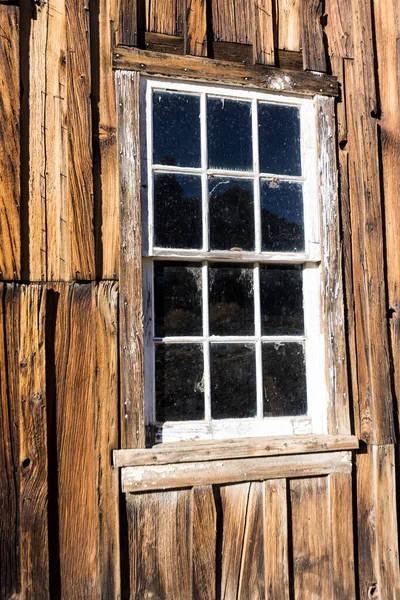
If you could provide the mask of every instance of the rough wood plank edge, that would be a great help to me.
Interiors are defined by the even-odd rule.
[[[283,600],[289,600],[290,587],[289,580],[289,564],[288,505],[287,488],[288,482],[284,479],[272,479],[264,482],[264,506],[265,510],[264,527],[264,540],[265,588],[268,592],[268,600],[278,599]]]
[[[321,22],[323,15],[323,9],[324,3],[320,0],[301,0],[301,31],[303,55],[303,60],[304,70],[310,70],[320,72],[326,72],[327,68],[323,32],[323,28]]]
[[[137,71],[150,75],[209,81],[260,88],[267,90],[313,96],[317,94],[332,96],[338,96],[339,90],[337,79],[331,76],[321,73],[286,71],[279,70],[273,67],[255,65],[247,66],[204,58],[186,57],[160,53],[119,46],[114,55],[113,65],[116,70],[121,69]]]
[[[275,52],[274,25],[273,0],[254,0],[254,37],[253,46],[254,62],[259,64],[268,65],[275,65]]]
[[[359,446],[358,438],[350,435],[335,436],[317,435],[301,435],[293,437],[263,438],[251,438],[197,442],[193,442],[189,444],[181,443],[158,445],[150,449],[126,450],[116,450],[113,454],[113,461],[114,467],[122,467],[154,465],[200,461],[211,461],[225,459],[243,458],[326,452],[349,450],[356,450]]]
[[[116,86],[118,117],[118,130],[120,186],[120,311],[121,411],[120,419],[121,429],[121,446],[127,448],[145,448],[144,403],[144,340],[142,294],[142,239],[140,150],[139,127],[139,74],[135,72],[116,72]]]
[[[185,30],[185,38],[184,40],[185,54],[196,56],[207,56],[208,51],[207,46],[207,0],[186,0],[186,16],[187,22]]]
[[[138,0],[119,0],[119,22],[116,31],[116,43],[131,46],[137,46],[138,20]]]
[[[334,99],[318,96],[314,100],[317,121],[318,143],[318,169],[323,241],[322,280],[321,290],[323,331],[325,336],[327,389],[328,393],[328,432],[333,435],[350,433],[350,414],[344,314],[342,253],[339,226],[338,180],[335,143],[335,114]]]
[[[347,473],[352,471],[351,452],[334,452],[325,454],[294,455],[277,457],[265,457],[185,463],[140,467],[126,467],[121,470],[122,492],[133,492],[159,490],[213,484],[219,484],[293,477],[309,477],[334,473]]]

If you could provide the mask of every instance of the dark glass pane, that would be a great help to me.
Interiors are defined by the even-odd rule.
[[[252,170],[252,136],[251,113],[251,103],[223,98],[207,97],[207,125],[208,147],[208,158],[209,168],[216,168],[236,170]]]
[[[271,265],[260,267],[261,324],[262,330],[262,335],[296,335],[304,333],[303,301],[302,267],[294,265]]]
[[[282,106],[264,103],[258,103],[258,109],[259,131],[259,149],[260,171],[266,173],[297,176],[301,174],[300,128],[300,116],[298,107]]]
[[[202,346],[191,344],[164,344],[156,346],[155,363],[156,411],[156,422],[187,420],[198,420],[204,418],[204,384],[203,380],[204,366]]]
[[[210,250],[245,250],[250,251],[254,250],[254,191],[253,182],[246,179],[209,177],[209,186]]]
[[[154,91],[153,96],[153,163],[183,167],[201,167],[200,139],[200,97],[195,95],[161,91]]]
[[[202,283],[201,268],[198,263],[154,262],[154,292],[155,314],[155,333],[156,337],[187,335],[202,335]]]
[[[255,361],[255,349],[253,344],[211,344],[210,350],[211,390],[211,411],[213,419],[256,417],[256,384]]]
[[[261,216],[262,238],[262,251],[273,251],[292,252],[304,250],[304,221],[302,184],[289,182],[263,180],[261,183]]]
[[[264,417],[295,416],[307,414],[306,374],[304,348],[302,344],[296,343],[263,343],[262,348]]]
[[[154,228],[155,246],[170,248],[191,248],[198,249],[202,247],[202,211],[201,188],[201,178],[197,176],[159,173],[154,176]]]
[[[255,331],[254,322],[254,304],[253,269],[236,265],[215,263],[209,266],[209,323],[210,335],[254,335]]]

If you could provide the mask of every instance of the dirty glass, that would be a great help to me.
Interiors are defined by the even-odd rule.
[[[210,335],[254,335],[254,306],[253,269],[242,265],[238,265],[222,263],[214,263],[209,266],[209,325]]]
[[[163,262],[154,263],[154,287],[155,333],[156,337],[202,335],[202,275],[201,268],[198,263]]]
[[[249,102],[213,97],[207,97],[207,128],[208,150],[208,167],[229,170],[251,170],[253,161],[252,152],[252,134],[251,111],[251,103]]]
[[[303,298],[302,267],[295,265],[260,265],[260,272],[261,321],[261,329],[262,335],[300,335],[304,333]]]
[[[154,240],[155,246],[169,248],[191,248],[198,249],[202,247],[202,211],[201,188],[201,177],[193,175],[159,173],[154,175]]]
[[[258,106],[259,152],[260,172],[280,175],[301,176],[300,126],[300,115],[299,108],[295,107],[264,103],[260,102]]]
[[[201,167],[200,137],[200,96],[196,95],[162,91],[153,91],[153,163],[158,164],[185,167]]]
[[[263,251],[289,252],[304,251],[304,219],[303,196],[302,184],[293,182],[287,182],[272,180],[263,180],[261,183],[261,213],[262,247]]]
[[[262,344],[263,397],[264,403],[264,417],[298,416],[306,414],[307,410],[305,357],[303,344],[297,343],[277,343],[269,342]]]
[[[243,250],[250,251],[254,250],[254,185],[252,180],[226,177],[209,177],[209,211],[210,233],[210,250]]]
[[[210,344],[211,400],[212,419],[256,417],[256,382],[255,349],[254,344],[214,344]]]
[[[156,345],[155,356],[156,422],[204,419],[204,375],[203,350],[201,345],[195,344],[166,344]]]

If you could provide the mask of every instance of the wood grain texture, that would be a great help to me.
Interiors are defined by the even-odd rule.
[[[120,534],[119,511],[119,481],[118,472],[110,467],[110,453],[119,446],[118,426],[119,422],[118,401],[118,284],[114,282],[100,282],[96,288],[95,322],[96,332],[96,379],[95,386],[96,414],[95,427],[97,479],[97,507],[99,518],[98,533],[99,539],[98,554],[101,592],[102,598],[117,598],[121,595],[120,572]]]
[[[336,79],[324,74],[290,71],[280,71],[274,68],[265,66],[242,66],[238,64],[202,58],[185,57],[122,47],[118,47],[114,55],[113,68],[131,70],[154,75],[159,75],[184,79],[199,79],[203,81],[218,81],[226,84],[243,85],[249,88],[260,88],[264,90],[279,91],[290,94],[300,92],[305,95],[322,94],[335,97],[338,93],[338,88]]]
[[[151,494],[131,495],[127,497],[127,507],[129,544],[132,551],[130,562],[130,574],[131,586],[130,593],[132,598],[153,598],[159,600],[166,598],[178,598],[182,600],[192,600],[191,551],[191,538],[187,535],[190,530],[191,490],[183,490]]]
[[[342,0],[339,2],[333,2],[325,3],[325,12],[327,16],[326,24],[324,29],[326,35],[329,54],[331,59],[336,58],[346,59],[354,57],[353,28],[351,9],[351,0]]]
[[[90,61],[90,30],[89,7],[86,0],[67,0],[66,7],[67,41],[67,92],[68,114],[68,179],[69,187],[68,191],[71,244],[70,265],[71,279],[91,280],[95,278],[94,216],[92,146],[91,74]]]
[[[21,286],[20,307],[19,383],[20,420],[19,423],[20,477],[19,516],[20,531],[21,591],[22,597],[28,599],[49,598],[49,559],[48,536],[48,471],[47,448],[46,368],[45,355],[45,316],[46,294],[39,285]]]
[[[240,458],[263,456],[276,456],[292,454],[296,455],[301,454],[357,449],[359,444],[355,436],[297,435],[288,439],[288,437],[250,438],[223,440],[196,441],[189,443],[185,442],[160,444],[148,449],[126,450],[116,450],[113,454],[113,463],[115,467],[165,464]]]
[[[213,0],[212,6],[213,40],[218,41],[234,42],[251,45],[253,42],[253,28],[254,20],[252,0]]]
[[[275,45],[274,34],[275,28],[273,6],[273,0],[254,0],[254,38],[253,42],[254,62],[265,65],[275,65]]]
[[[192,537],[193,581],[192,598],[195,600],[212,600],[216,598],[216,572],[217,524],[216,506],[215,506],[213,490],[212,486],[201,486],[192,488]]]
[[[323,2],[320,0],[302,0],[301,5],[301,32],[304,69],[321,72],[326,72],[327,68],[322,24],[323,10]]]
[[[301,15],[300,11],[301,7],[301,0],[275,0],[275,5],[277,24],[277,48],[292,51],[301,51]]]
[[[137,46],[138,22],[138,13],[137,9],[138,3],[134,0],[118,0],[118,24],[116,32],[116,43],[128,46]]]
[[[277,598],[284,600],[289,600],[289,568],[288,527],[288,504],[287,481],[283,479],[272,479],[264,482],[265,506],[264,543],[265,577],[265,581],[266,599],[271,600]]]
[[[331,556],[331,547],[328,488],[327,478],[298,479],[290,481],[290,495],[293,556],[294,596],[296,600],[316,600],[332,598],[332,573],[330,560]]]
[[[185,4],[184,0],[145,0],[146,24],[146,31],[178,36],[183,34],[185,15]]]
[[[346,97],[349,161],[350,201],[351,209],[352,249],[357,355],[358,393],[361,437],[369,443],[380,444],[389,443],[394,440],[393,421],[393,412],[390,375],[389,350],[386,317],[386,289],[384,277],[384,260],[383,223],[380,188],[379,155],[377,128],[374,116],[377,108],[371,32],[371,16],[365,5],[353,2],[354,33],[354,61],[346,61]]]
[[[265,598],[264,553],[264,482],[252,482],[250,486],[247,505],[245,529],[244,533],[242,550],[240,574],[238,588],[238,598],[241,600],[261,600]]]
[[[333,435],[350,433],[350,414],[347,363],[343,287],[342,252],[340,234],[338,224],[340,212],[338,197],[338,183],[335,138],[335,108],[332,100],[317,95],[314,102],[317,120],[318,142],[317,146],[320,202],[322,209],[322,221],[323,249],[321,297],[323,329],[325,335],[327,387],[329,399],[328,410],[328,432]]]
[[[179,488],[191,486],[263,480],[271,478],[285,478],[297,476],[304,476],[308,477],[335,472],[351,472],[350,452],[337,452],[327,454],[310,454],[302,456],[293,455],[289,456],[248,458],[220,461],[172,464],[140,467],[126,467],[122,469],[121,477],[122,481],[122,491],[127,492],[132,492]]]
[[[0,104],[0,279],[12,280],[21,278],[21,236],[20,213],[20,109],[19,42],[19,9],[15,6],[2,6],[0,8],[0,85],[1,89]]]
[[[185,54],[196,56],[207,56],[207,4],[206,0],[187,0],[186,15],[187,22],[185,32]]]
[[[397,529],[398,525],[396,512],[392,507],[396,505],[395,462],[395,452],[399,450],[392,445],[383,446],[368,446],[368,452],[357,456],[357,499],[358,565],[360,600],[369,600],[373,598],[395,598],[400,597],[400,590],[399,555]]]
[[[121,385],[121,444],[123,448],[145,448],[144,407],[144,344],[142,290],[142,241],[141,196],[140,148],[139,127],[139,74],[135,73],[116,73],[116,84],[119,119],[120,187],[121,242],[120,263],[120,335]]]

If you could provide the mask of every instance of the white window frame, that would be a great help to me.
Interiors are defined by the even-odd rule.
[[[326,433],[328,396],[325,374],[325,341],[321,325],[321,246],[320,233],[321,211],[317,180],[317,127],[313,98],[238,88],[231,86],[172,81],[159,78],[141,77],[141,131],[143,192],[142,197],[143,232],[143,298],[145,345],[144,354],[145,424],[155,429],[155,442],[163,442],[285,435]],[[159,260],[196,260],[203,265],[203,336],[163,338],[162,342],[194,342],[203,343],[205,359],[204,385],[205,391],[205,419],[201,421],[168,421],[159,425],[155,423],[154,330],[153,263]],[[303,183],[305,242],[304,252],[289,253],[261,252],[261,231],[259,185],[255,185],[255,214],[256,246],[254,252],[208,251],[208,204],[207,181],[208,175],[215,175],[251,179],[258,183],[260,178],[299,182]],[[255,276],[255,315],[256,331],[254,336],[208,336],[208,294],[206,261],[253,264],[256,276],[260,264],[303,264],[303,297],[305,330],[303,336],[262,336],[258,326],[260,322],[259,279]],[[192,250],[156,248],[153,244],[153,172],[167,172],[202,175],[203,183],[203,250]],[[152,164],[152,95],[154,90],[176,91],[200,94],[201,136],[201,168],[183,168]],[[255,342],[257,377],[257,418],[211,420],[210,396],[209,349],[210,342]],[[253,103],[253,170],[242,172],[207,168],[206,119],[206,94],[235,99],[245,99]],[[262,417],[261,343],[265,341],[280,343],[294,341],[303,342],[305,346],[308,413],[304,417]],[[255,116],[257,101],[294,106],[300,108],[302,175],[297,177],[260,173],[258,162],[258,130]]]

